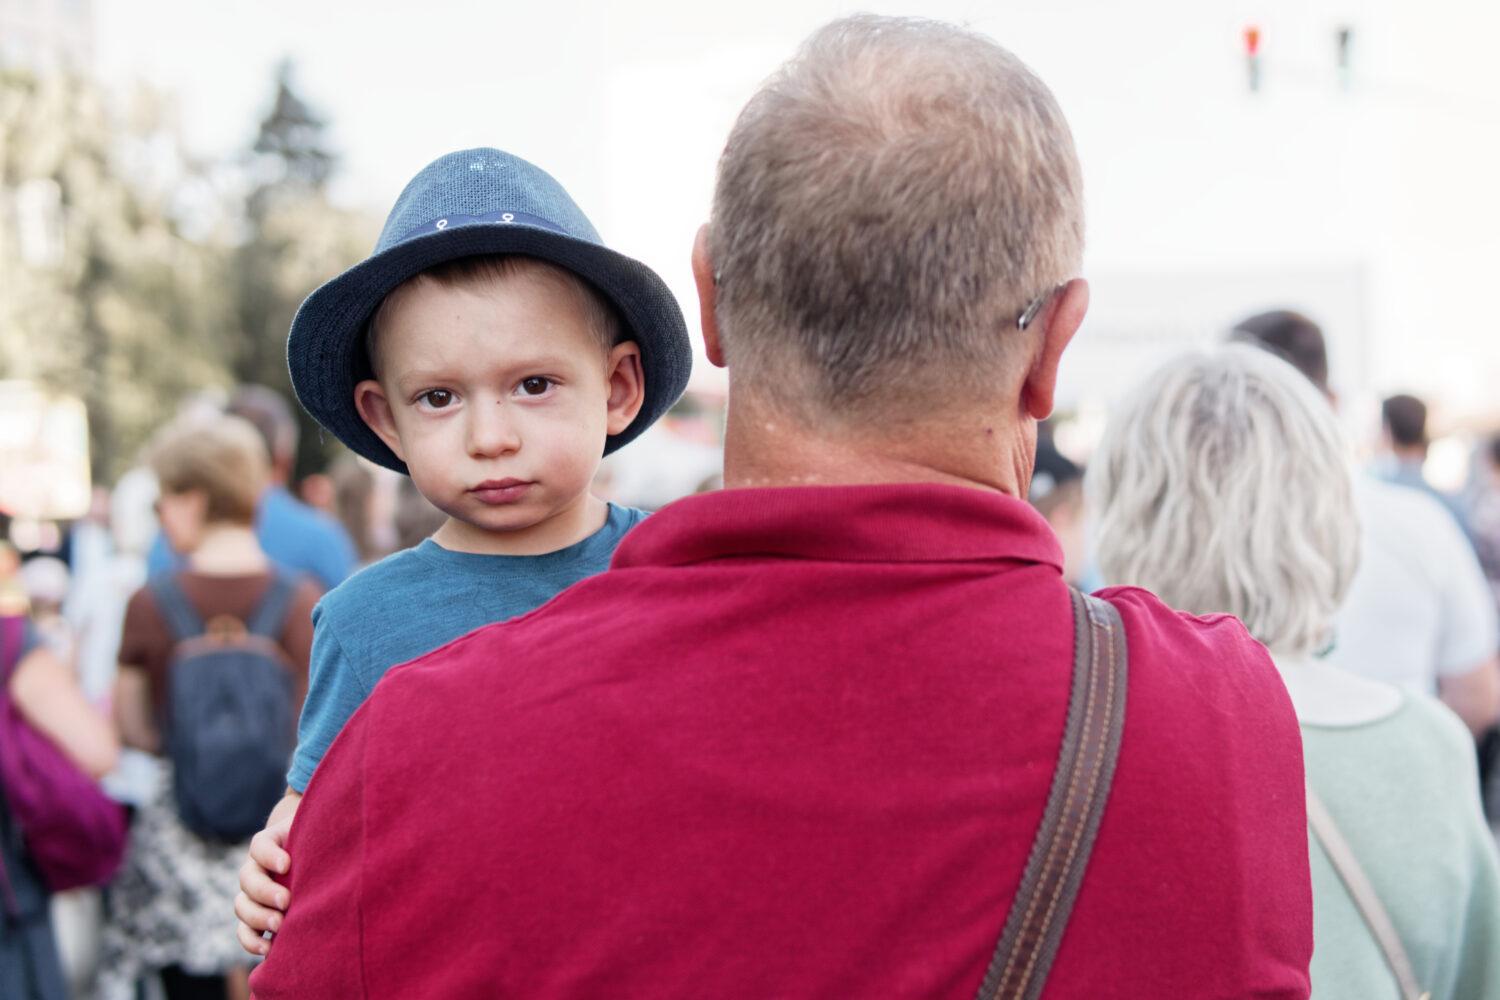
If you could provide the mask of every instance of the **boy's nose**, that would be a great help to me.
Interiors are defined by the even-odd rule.
[[[470,408],[468,427],[468,447],[472,457],[491,458],[513,453],[521,447],[520,436],[505,401],[501,400]]]

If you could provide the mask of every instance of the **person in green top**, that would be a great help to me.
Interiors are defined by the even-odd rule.
[[[1500,997],[1500,874],[1494,841],[1482,818],[1472,744],[1460,720],[1437,700],[1339,670],[1320,658],[1333,644],[1332,623],[1359,560],[1359,535],[1346,448],[1329,404],[1292,366],[1252,346],[1232,345],[1176,359],[1149,377],[1113,417],[1086,476],[1100,569],[1111,584],[1138,584],[1174,606],[1202,614],[1236,614],[1273,655],[1301,721],[1309,786],[1322,800],[1387,911],[1421,986],[1434,1000]],[[1402,994],[1376,940],[1319,839],[1311,842],[1315,948],[1310,972],[1315,1000],[1396,1000]],[[1248,817],[1226,817],[1226,822],[1254,823]]]

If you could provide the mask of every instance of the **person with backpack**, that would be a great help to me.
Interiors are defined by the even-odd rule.
[[[56,784],[60,767],[68,769],[70,777],[82,782],[96,780],[114,767],[119,748],[111,727],[86,699],[72,670],[43,646],[39,633],[23,615],[6,615],[0,618],[0,797],[0,996],[10,1000],[64,1000],[68,994],[49,915],[49,898],[58,872],[43,864],[47,850],[61,845],[36,840],[48,822],[59,820],[36,795],[23,796],[22,784],[44,774]],[[35,758],[49,752],[55,757],[51,772]]]
[[[269,477],[269,459],[256,429],[239,417],[217,416],[165,430],[149,456],[161,489],[156,511],[169,542],[187,557],[185,568],[153,576],[129,601],[123,626],[114,709],[123,742],[159,756],[163,778],[156,794],[136,811],[126,863],[113,887],[103,941],[102,997],[131,998],[141,977],[159,974],[167,1000],[227,996],[228,975],[241,975],[232,908],[240,859],[281,793],[306,685],[312,634],[311,611],[321,592],[315,583],[277,568],[261,547],[254,532],[255,504]]]

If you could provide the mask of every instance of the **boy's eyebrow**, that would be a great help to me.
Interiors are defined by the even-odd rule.
[[[474,365],[463,367],[447,365],[426,367],[418,366],[406,370],[395,378],[396,385],[404,391],[417,388],[419,384],[458,380],[478,374],[499,375],[506,377],[518,377],[525,374],[544,374],[577,366],[584,362],[570,353],[539,353],[492,363],[484,368]]]
[[[454,371],[449,368],[417,368],[406,369],[393,379],[400,390],[407,391],[416,388],[420,385],[428,385],[449,380]]]

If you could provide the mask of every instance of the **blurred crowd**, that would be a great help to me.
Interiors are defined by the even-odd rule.
[[[45,968],[28,970],[48,996],[131,998],[246,995],[244,957],[234,942],[232,900],[243,844],[215,845],[185,833],[171,820],[161,734],[166,671],[178,638],[161,633],[144,604],[150,581],[207,567],[230,588],[188,584],[190,601],[249,617],[277,570],[301,582],[287,619],[302,623],[276,632],[306,686],[312,604],[358,569],[421,543],[445,518],[402,476],[348,453],[294,482],[300,428],[287,399],[273,389],[241,386],[222,404],[196,398],[159,429],[139,463],[109,488],[98,486],[88,515],[71,522],[20,521],[0,514],[0,617],[26,620],[30,639],[23,656],[7,648],[12,704],[80,758],[112,798],[128,806],[134,830],[125,862],[107,889],[90,886],[48,894],[43,877],[31,899],[38,905],[50,894],[51,927],[67,983],[49,982]],[[717,482],[713,403],[688,400],[642,448],[652,453],[642,464],[608,463],[599,473],[595,492],[653,507]],[[0,969],[9,973],[27,966],[21,940],[0,937]],[[29,676],[46,671],[63,690],[31,702]],[[164,935],[177,942],[163,959],[151,943]],[[5,859],[25,874],[24,846]],[[21,843],[19,831],[7,822],[0,839]],[[184,948],[193,956],[186,967],[175,958]]]
[[[301,581],[291,617],[302,623],[279,634],[305,685],[310,612],[319,595],[371,561],[422,542],[444,519],[403,477],[349,455],[293,484],[298,425],[284,397],[264,387],[245,386],[221,409],[195,404],[161,429],[142,463],[108,489],[98,488],[86,518],[18,531],[27,547],[0,543],[0,613],[26,619],[36,639],[32,660],[48,659],[74,693],[57,696],[67,716],[54,724],[56,735],[134,815],[131,851],[156,858],[129,857],[112,885],[51,893],[52,928],[67,980],[66,996],[151,997],[159,980],[167,997],[246,995],[243,960],[229,931],[241,844],[213,845],[175,828],[166,803],[158,715],[161,681],[175,641],[130,619],[150,580],[184,570],[188,556],[229,581],[235,592],[194,591],[195,600],[247,617],[278,568]],[[1500,431],[1477,446],[1464,489],[1445,493],[1427,480],[1428,406],[1404,393],[1383,400],[1380,438],[1366,453],[1352,490],[1306,543],[1313,549],[1354,531],[1362,535],[1360,569],[1329,570],[1317,561],[1236,570],[1270,575],[1243,581],[1249,590],[1293,590],[1296,574],[1352,594],[1328,635],[1314,628],[1295,651],[1445,702],[1469,726],[1487,816],[1500,823],[1500,671],[1495,622],[1500,609]],[[1062,546],[1067,580],[1087,590],[1124,580],[1146,584],[1181,608],[1236,611],[1253,627],[1269,600],[1186,579],[1155,530],[1192,537],[1193,499],[1171,496],[1173,478],[1159,471],[1149,503],[1124,516],[1122,493],[1144,454],[1162,449],[1162,441],[1121,439],[1154,412],[1185,421],[1157,429],[1170,442],[1232,431],[1213,424],[1212,392],[1248,392],[1230,385],[1196,386],[1203,397],[1165,411],[1154,379],[1148,406],[1122,410],[1091,457],[1091,474],[1059,447],[1053,422],[1041,425],[1029,501],[1048,521]],[[1219,492],[1210,523],[1262,507],[1322,514],[1318,494],[1338,495],[1344,463],[1355,453],[1339,440],[1319,460],[1327,466],[1300,496],[1282,470],[1239,469],[1238,481],[1209,484]],[[1248,320],[1235,335],[1293,363],[1334,407],[1320,332],[1311,319],[1283,311]],[[193,939],[191,969],[152,954],[151,941],[164,935]],[[1289,437],[1246,456],[1243,441],[1206,461],[1272,459],[1272,451],[1309,445]],[[57,718],[56,708],[29,706],[13,663],[11,699],[22,711]],[[1228,410],[1219,417],[1243,431],[1258,417]],[[1336,716],[1361,700],[1342,691],[1330,699]],[[693,447],[714,454],[698,413]],[[1363,598],[1355,579],[1361,572],[1380,576]],[[1262,413],[1290,435],[1293,415]],[[1149,523],[1170,508],[1180,518],[1168,526]],[[1262,493],[1247,492],[1240,512],[1232,494],[1258,483]],[[1327,592],[1302,595],[1309,604],[1333,602]],[[155,840],[141,832],[153,824],[168,829]],[[613,470],[604,469],[597,487],[608,491]],[[1427,784],[1453,777],[1422,774]]]
[[[721,165],[714,214],[692,251],[706,351],[722,362],[721,325],[734,332],[735,393],[722,437],[713,403],[679,404],[692,354],[672,295],[650,270],[541,215],[467,216],[490,186],[548,194],[529,208],[584,219],[555,180],[498,149],[448,153],[409,184],[373,257],[338,280],[375,300],[322,317],[351,327],[340,362],[304,304],[287,352],[299,398],[333,398],[315,418],[357,452],[296,481],[299,422],[281,393],[245,384],[220,405],[192,404],[158,430],[142,458],[73,523],[0,522],[0,998],[234,998],[279,996],[338,995],[382,967],[439,996],[435,983],[552,983],[524,995],[578,995],[606,980],[625,994],[792,995],[957,995],[995,949],[984,995],[1275,997],[1500,997],[1500,572],[1500,432],[1476,449],[1464,489],[1444,492],[1428,480],[1428,402],[1404,393],[1383,400],[1381,441],[1365,450],[1347,440],[1324,334],[1314,318],[1280,308],[1245,318],[1207,347],[1172,359],[1125,394],[1098,440],[1080,443],[1048,423],[1063,351],[1084,321],[1081,182],[1070,134],[1045,85],[994,43],[954,26],[857,15],[822,29],[736,124]],[[1016,941],[1051,937],[1033,992],[1004,993]],[[997,246],[1016,255],[1017,286],[978,296]],[[911,238],[911,198],[945,222],[942,239]],[[564,385],[579,409],[538,414]],[[393,957],[370,940],[423,941]],[[382,285],[367,268],[401,263]]]

